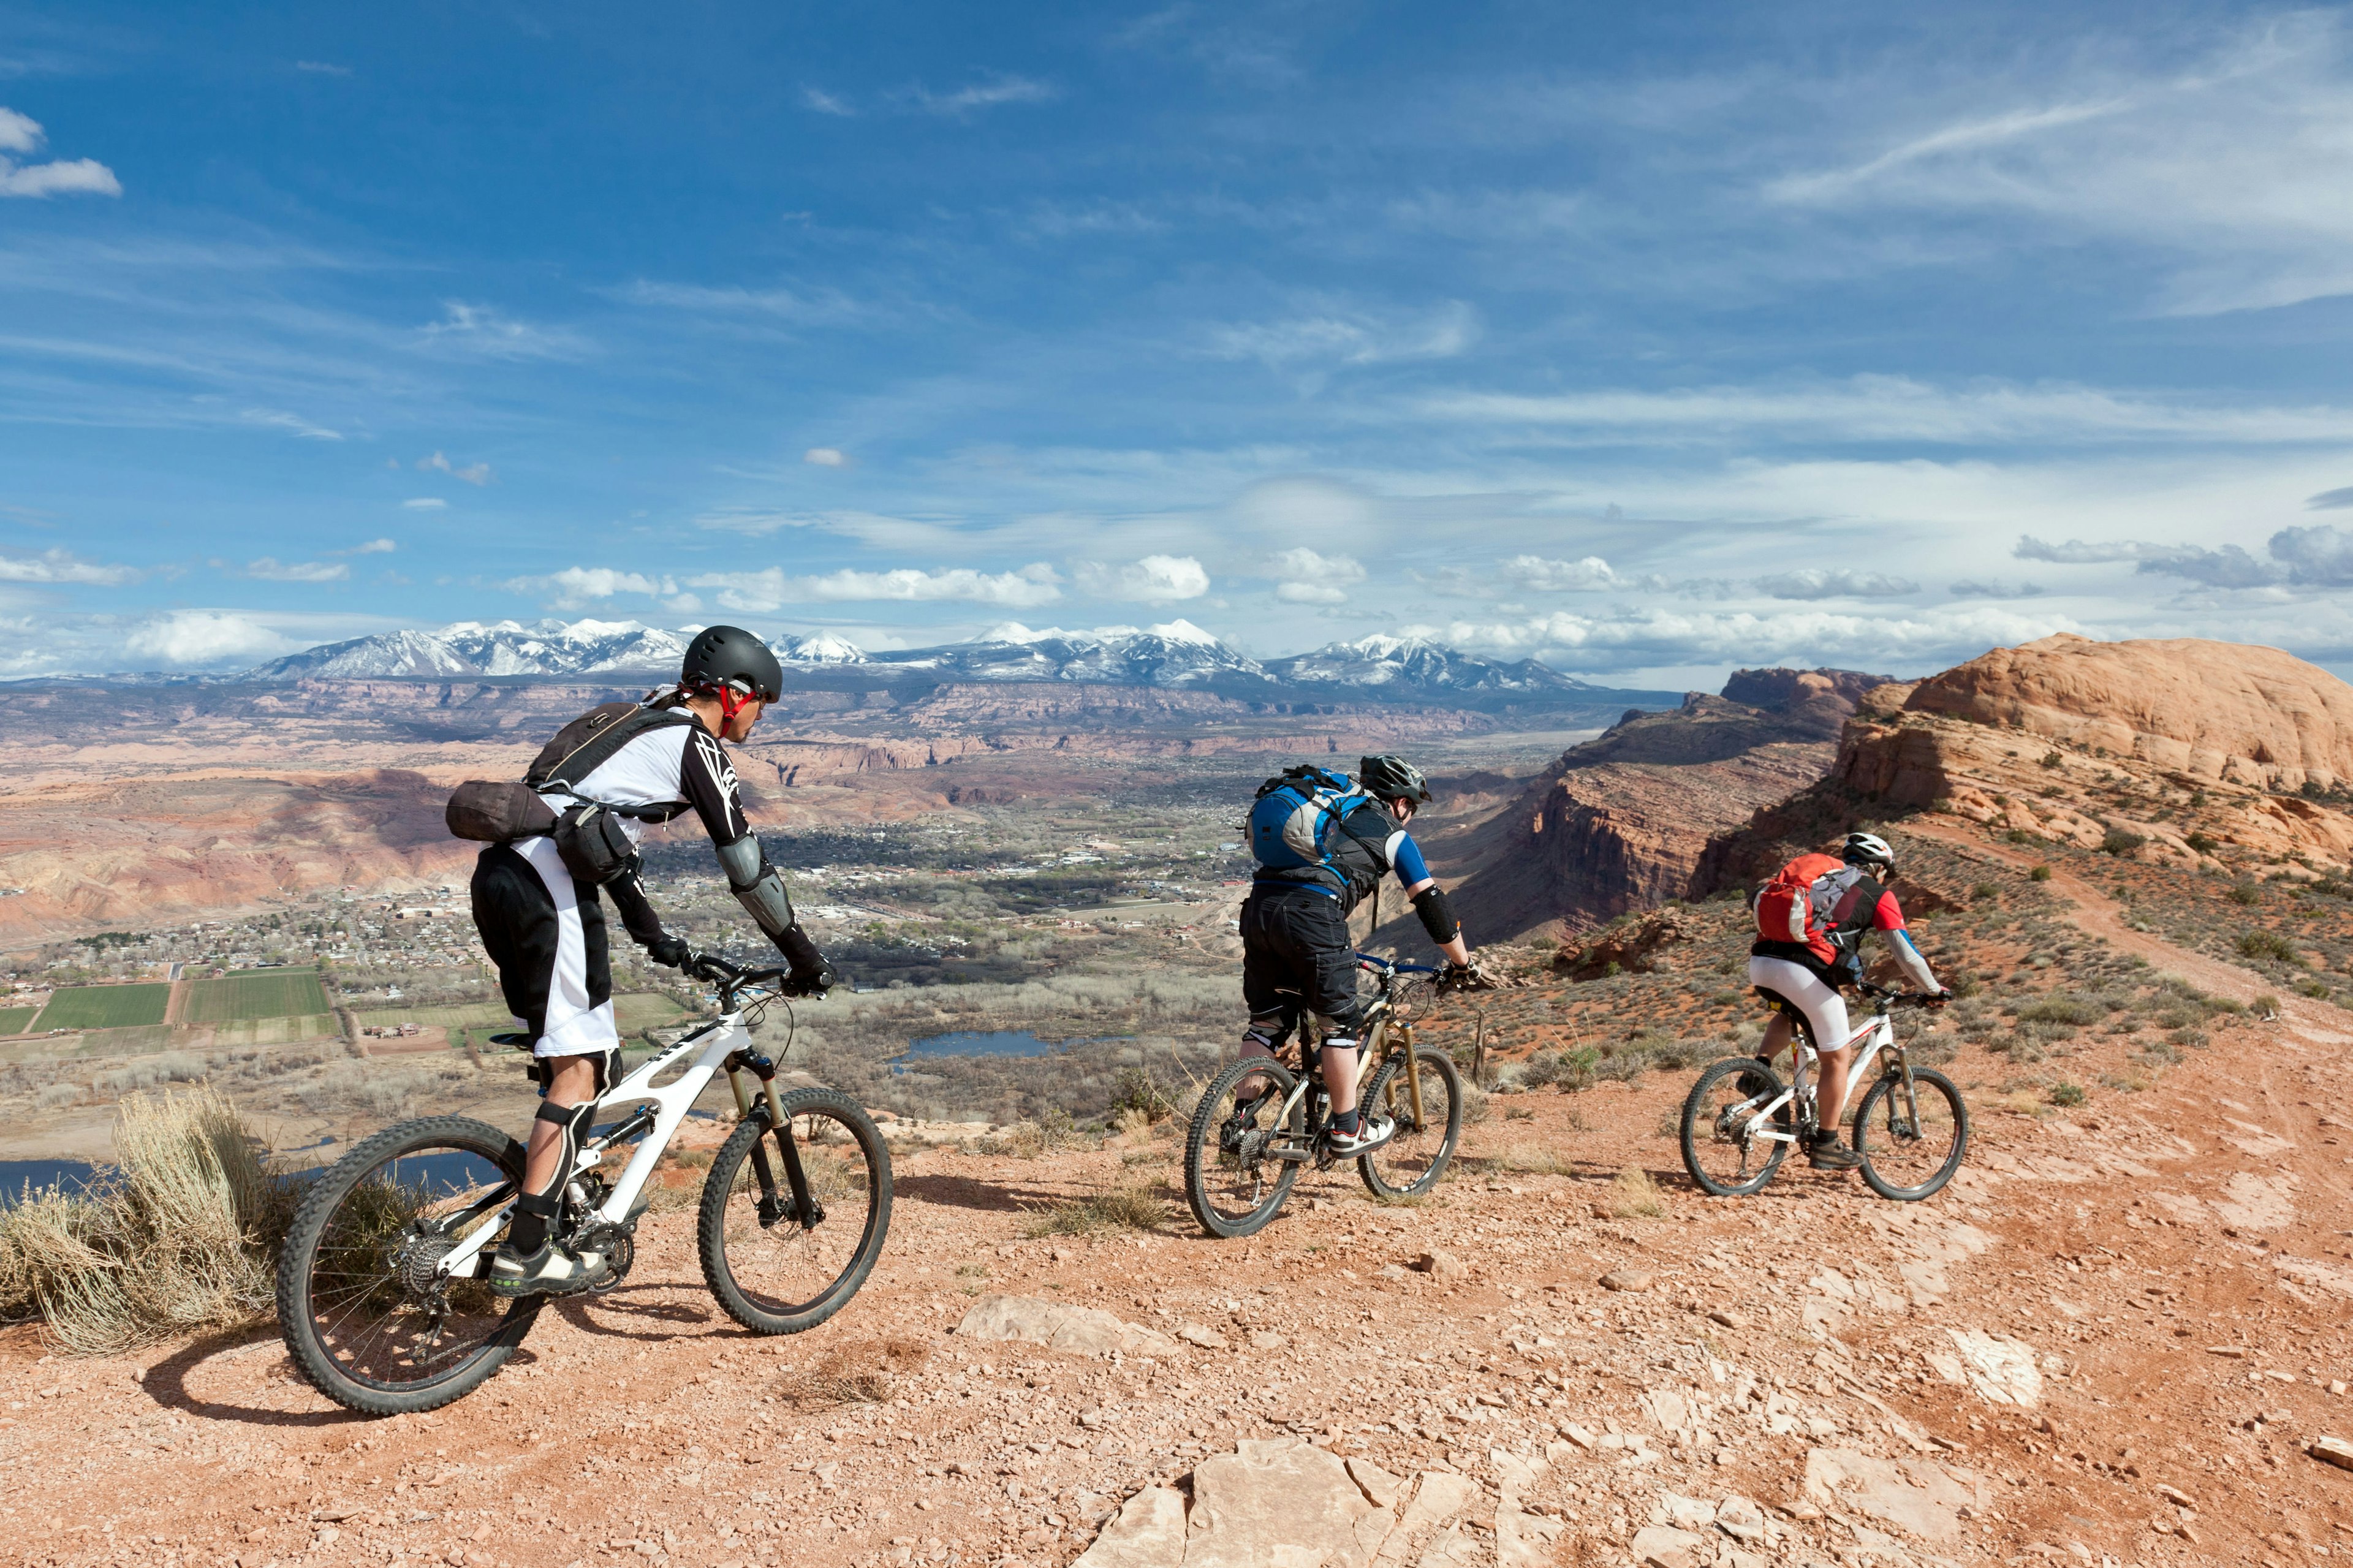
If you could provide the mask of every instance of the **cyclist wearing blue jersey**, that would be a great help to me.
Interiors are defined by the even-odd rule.
[[[1361,758],[1356,795],[1347,795],[1324,836],[1324,849],[1313,862],[1278,868],[1261,862],[1239,921],[1244,949],[1243,992],[1250,1017],[1240,1056],[1273,1058],[1296,1026],[1302,1008],[1324,1016],[1329,1028],[1321,1051],[1321,1075],[1332,1109],[1324,1135],[1334,1154],[1351,1158],[1386,1143],[1396,1132],[1391,1118],[1360,1115],[1356,1101],[1363,1018],[1348,915],[1392,873],[1446,960],[1448,980],[1475,988],[1492,984],[1474,964],[1445,892],[1430,874],[1424,857],[1407,829],[1419,805],[1431,798],[1424,775],[1400,758],[1385,754]]]

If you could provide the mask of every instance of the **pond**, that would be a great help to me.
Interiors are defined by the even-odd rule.
[[[1030,1031],[998,1030],[993,1031],[953,1031],[913,1040],[908,1050],[893,1060],[934,1057],[1004,1056],[1022,1057],[1050,1054],[1079,1042],[1055,1042],[1044,1040]]]
[[[86,1187],[99,1168],[90,1162],[68,1159],[36,1159],[32,1160],[0,1160],[0,1205],[12,1205],[22,1196],[27,1183],[36,1193],[56,1184],[72,1192]]]

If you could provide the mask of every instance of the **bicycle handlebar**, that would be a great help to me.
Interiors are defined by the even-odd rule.
[[[1439,966],[1415,963],[1388,959],[1357,951],[1353,956],[1358,966],[1386,974],[1397,973],[1434,975],[1443,973]]]

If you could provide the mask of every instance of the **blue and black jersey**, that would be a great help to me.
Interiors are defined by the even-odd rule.
[[[1430,879],[1426,861],[1415,840],[1377,803],[1366,801],[1335,824],[1329,840],[1331,864],[1282,870],[1261,867],[1254,877],[1254,893],[1271,893],[1296,889],[1337,900],[1343,912],[1347,913],[1373,891],[1383,876],[1394,873],[1403,889]]]

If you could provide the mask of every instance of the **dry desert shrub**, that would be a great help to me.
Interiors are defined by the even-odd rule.
[[[1124,1184],[1071,1200],[1044,1212],[1027,1227],[1026,1234],[1033,1238],[1056,1235],[1079,1235],[1104,1229],[1157,1230],[1166,1217],[1167,1205],[1161,1194],[1149,1184]]]
[[[1508,1146],[1499,1157],[1502,1169],[1513,1172],[1560,1175],[1568,1175],[1574,1173],[1574,1165],[1569,1157],[1556,1150],[1532,1142],[1520,1142]]]
[[[890,1398],[902,1379],[922,1367],[929,1359],[932,1346],[921,1340],[896,1338],[849,1342],[829,1350],[809,1367],[781,1373],[774,1391],[782,1401],[806,1408],[823,1408],[849,1404],[878,1403]]]
[[[0,1314],[16,1320],[39,1315],[52,1339],[77,1354],[111,1353],[192,1331],[237,1327],[272,1310],[274,1258],[298,1194],[269,1172],[259,1142],[248,1132],[232,1102],[208,1087],[125,1100],[118,1110],[115,1137],[121,1164],[109,1179],[80,1194],[52,1188],[30,1193],[0,1217]]]
[[[1648,1172],[1638,1167],[1630,1167],[1621,1171],[1613,1181],[1609,1208],[1616,1218],[1659,1217],[1667,1214],[1666,1205]]]

